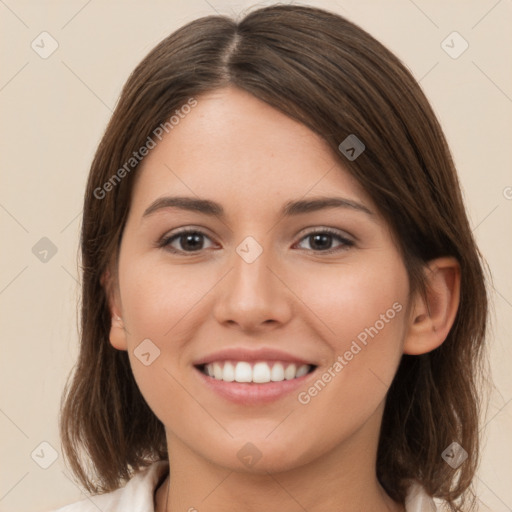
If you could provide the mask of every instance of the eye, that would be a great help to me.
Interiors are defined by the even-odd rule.
[[[345,250],[354,245],[354,242],[341,234],[336,230],[328,228],[321,228],[312,232],[311,232],[301,239],[301,241],[309,241],[311,248],[308,250],[312,250],[315,252],[320,252],[327,254],[340,251]],[[338,246],[332,247],[332,243],[336,240],[340,242]]]
[[[186,229],[163,237],[158,246],[175,253],[191,254],[213,246],[210,238],[204,233],[197,229]],[[309,233],[300,240],[299,246],[306,241],[310,243],[310,248],[304,247],[300,247],[307,250],[311,250],[318,253],[328,254],[345,250],[354,245],[354,242],[346,237],[336,230],[329,228],[320,228]],[[205,246],[205,240],[210,240],[210,246]],[[333,247],[334,241],[338,241],[338,245]]]
[[[159,246],[167,249],[175,253],[191,253],[200,251],[205,248],[204,243],[205,239],[210,240],[206,234],[196,229],[187,229],[164,237],[159,243]]]

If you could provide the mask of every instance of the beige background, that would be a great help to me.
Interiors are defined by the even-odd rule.
[[[203,15],[237,13],[255,2],[213,0],[169,1],[130,1],[72,0],[64,2],[0,0],[0,33],[4,50],[0,58],[1,159],[0,218],[2,240],[0,285],[1,331],[0,462],[0,511],[25,512],[42,511],[84,498],[63,463],[57,427],[57,418],[62,387],[77,355],[76,308],[78,288],[77,253],[82,197],[90,160],[129,72],[157,42],[184,23]],[[512,511],[512,341],[512,281],[509,265],[512,246],[512,29],[512,0],[447,1],[407,0],[341,0],[311,2],[339,13],[362,26],[397,54],[421,83],[441,121],[454,154],[475,235],[494,275],[495,329],[489,341],[491,365],[495,384],[484,431],[484,454],[476,485],[481,498],[494,512]],[[455,60],[446,53],[440,43],[455,30],[470,44],[467,50]],[[42,53],[40,33],[46,30],[58,43],[58,49],[45,60],[30,47],[33,39]],[[57,254],[42,263],[31,250],[42,237],[48,237],[56,247]],[[46,441],[56,450],[57,460],[45,470],[30,457],[50,463],[51,448],[39,445]],[[454,40],[454,49],[461,49],[462,40]],[[51,48],[49,39],[45,39],[44,52]]]

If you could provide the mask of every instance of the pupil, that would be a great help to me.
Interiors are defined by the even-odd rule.
[[[182,246],[183,248],[196,249],[200,248],[201,244],[201,237],[202,235],[195,233],[191,234],[189,234],[185,235],[185,247]]]
[[[329,248],[330,244],[331,235],[323,234],[314,234],[316,235],[312,235],[313,241],[312,247],[315,248],[324,249]],[[327,247],[326,244],[322,245],[322,242],[327,242]]]

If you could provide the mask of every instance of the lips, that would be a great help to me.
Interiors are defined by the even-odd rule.
[[[293,400],[293,393],[298,391],[301,387],[307,386],[307,382],[315,378],[316,372],[314,369],[302,376],[293,378],[289,380],[275,381],[260,383],[252,381],[250,382],[239,382],[233,381],[229,382],[211,377],[207,375],[199,369],[195,368],[194,373],[201,384],[204,386],[208,393],[212,393],[237,406],[263,406],[291,396]]]
[[[206,384],[208,388],[233,402],[246,405],[271,402],[288,394],[302,384],[318,366],[314,361],[304,357],[268,348],[255,349],[232,348],[215,352],[196,360],[193,365],[199,373],[200,380]]]
[[[207,376],[227,382],[252,383],[261,383],[278,382],[302,377],[316,367],[314,363],[296,355],[270,348],[250,349],[234,347],[212,353],[194,362],[194,366]]]
[[[214,352],[196,360],[192,363],[197,367],[211,363],[227,361],[240,361],[252,363],[263,361],[270,363],[275,362],[280,362],[285,364],[289,364],[293,363],[297,366],[308,365],[316,366],[315,361],[293,354],[271,348],[249,349],[234,347]]]

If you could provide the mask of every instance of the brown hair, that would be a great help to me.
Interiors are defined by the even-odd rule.
[[[189,23],[158,44],[130,75],[93,160],[85,196],[81,241],[83,282],[80,355],[63,397],[60,425],[64,451],[74,473],[87,490],[101,494],[118,488],[137,470],[167,456],[164,426],[144,401],[132,374],[127,353],[113,348],[108,341],[111,318],[102,276],[116,261],[130,202],[136,168],[100,197],[98,191],[163,122],[192,97],[230,84],[245,90],[302,123],[325,139],[348,171],[360,182],[393,229],[405,262],[413,291],[424,289],[424,264],[435,257],[452,255],[461,266],[461,296],[456,320],[445,342],[431,353],[415,356],[404,355],[388,393],[378,451],[376,474],[391,498],[403,503],[410,480],[418,480],[431,495],[446,499],[453,510],[460,510],[465,497],[472,498],[471,485],[479,456],[477,387],[487,320],[487,294],[481,260],[468,223],[455,169],[443,133],[429,104],[416,81],[396,57],[362,29],[334,13],[312,7],[277,5],[252,11],[238,22],[223,16],[208,16]],[[349,134],[355,134],[367,147],[355,161],[348,161],[337,148]],[[455,440],[469,453],[469,458],[455,471],[440,455]]]

